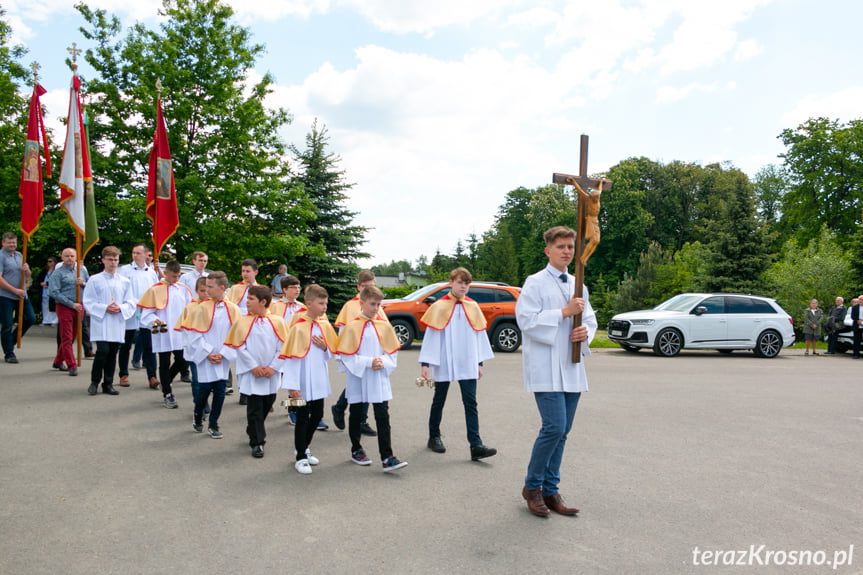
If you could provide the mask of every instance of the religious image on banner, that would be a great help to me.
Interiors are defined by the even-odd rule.
[[[39,182],[39,174],[40,170],[39,161],[39,145],[37,141],[28,140],[25,144],[24,177],[24,182]]]
[[[161,158],[157,158],[157,169],[156,192],[156,198],[171,200],[172,174],[172,160]]]

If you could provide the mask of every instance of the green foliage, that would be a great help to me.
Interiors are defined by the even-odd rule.
[[[21,62],[26,53],[24,47],[10,45],[12,30],[4,19],[5,13],[0,7],[0,233],[8,231],[20,232],[20,216],[21,204],[18,194],[23,160],[27,126],[28,101],[19,94],[26,82],[28,74]]]
[[[828,309],[837,296],[843,296],[847,302],[858,295],[859,289],[848,252],[840,246],[835,234],[824,226],[817,237],[802,245],[794,238],[788,240],[784,247],[782,258],[773,264],[766,273],[766,279],[770,288],[770,292],[787,312],[792,315],[798,325],[802,320],[803,314],[811,299],[816,298],[823,309]]]
[[[99,76],[84,82],[90,97],[89,112],[96,120],[91,127],[91,155],[102,244],[117,244],[127,252],[131,244],[149,238],[151,229],[145,213],[148,161],[155,125],[157,78],[163,85],[162,99],[172,157],[180,220],[178,234],[169,242],[182,262],[196,249],[208,252],[211,268],[224,269],[234,280],[239,278],[239,260],[253,256],[265,269],[307,251],[308,221],[315,216],[303,189],[292,182],[278,130],[291,120],[286,110],[270,111],[262,102],[271,89],[272,79],[268,74],[253,86],[246,79],[264,46],[251,43],[249,31],[234,23],[232,9],[218,0],[164,0],[160,13],[164,18],[156,31],[136,23],[122,39],[119,19],[80,3],[76,7],[88,24],[80,32],[96,46],[84,54]]]
[[[401,273],[409,273],[413,272],[413,267],[410,261],[404,260],[397,261],[394,260],[387,264],[371,266],[370,271],[377,275],[384,275],[397,276]]]
[[[384,294],[385,298],[392,299],[402,298],[420,288],[418,286],[407,284],[408,285],[393,287],[381,287],[381,290]]]

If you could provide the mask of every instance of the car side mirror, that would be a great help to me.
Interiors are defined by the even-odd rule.
[[[707,312],[707,308],[704,306],[700,306],[696,307],[693,313],[697,316],[699,316]]]
[[[429,296],[422,300],[422,303],[430,305],[436,301],[436,298],[433,296]]]

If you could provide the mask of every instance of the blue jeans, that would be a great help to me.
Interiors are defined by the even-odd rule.
[[[462,380],[458,382],[460,386],[462,401],[464,408],[468,442],[471,447],[480,446],[482,442],[479,433],[479,428],[476,395],[476,388],[477,382],[474,378],[469,380]],[[429,417],[429,437],[440,437],[440,424],[450,382],[435,382],[434,394]]]
[[[528,490],[533,490],[541,487],[544,495],[550,496],[557,493],[560,479],[560,468],[567,436],[572,426],[575,413],[580,397],[580,393],[555,392],[535,392],[534,396],[542,421],[542,426],[533,448],[524,484]]]
[[[139,362],[143,360],[143,364],[146,370],[148,378],[156,377],[156,359],[155,355],[152,351],[151,333],[149,328],[139,328],[136,338],[133,356],[133,362]]]
[[[209,428],[218,429],[218,421],[224,403],[227,380],[219,380],[214,382],[198,382],[194,398],[195,402],[194,413],[195,422],[201,422],[203,417],[204,410],[211,392],[213,396],[211,411],[209,417]]]
[[[6,357],[14,356],[14,353],[17,336],[14,320],[14,316],[19,305],[19,299],[13,299],[4,297],[0,297],[0,338],[5,358]],[[36,321],[35,315],[30,301],[25,297],[23,306],[24,316],[24,320],[22,326],[22,337],[27,331]]]

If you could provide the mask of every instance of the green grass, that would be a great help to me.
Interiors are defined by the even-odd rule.
[[[619,345],[607,339],[607,330],[597,330],[594,338],[590,346],[592,348],[619,348]]]

